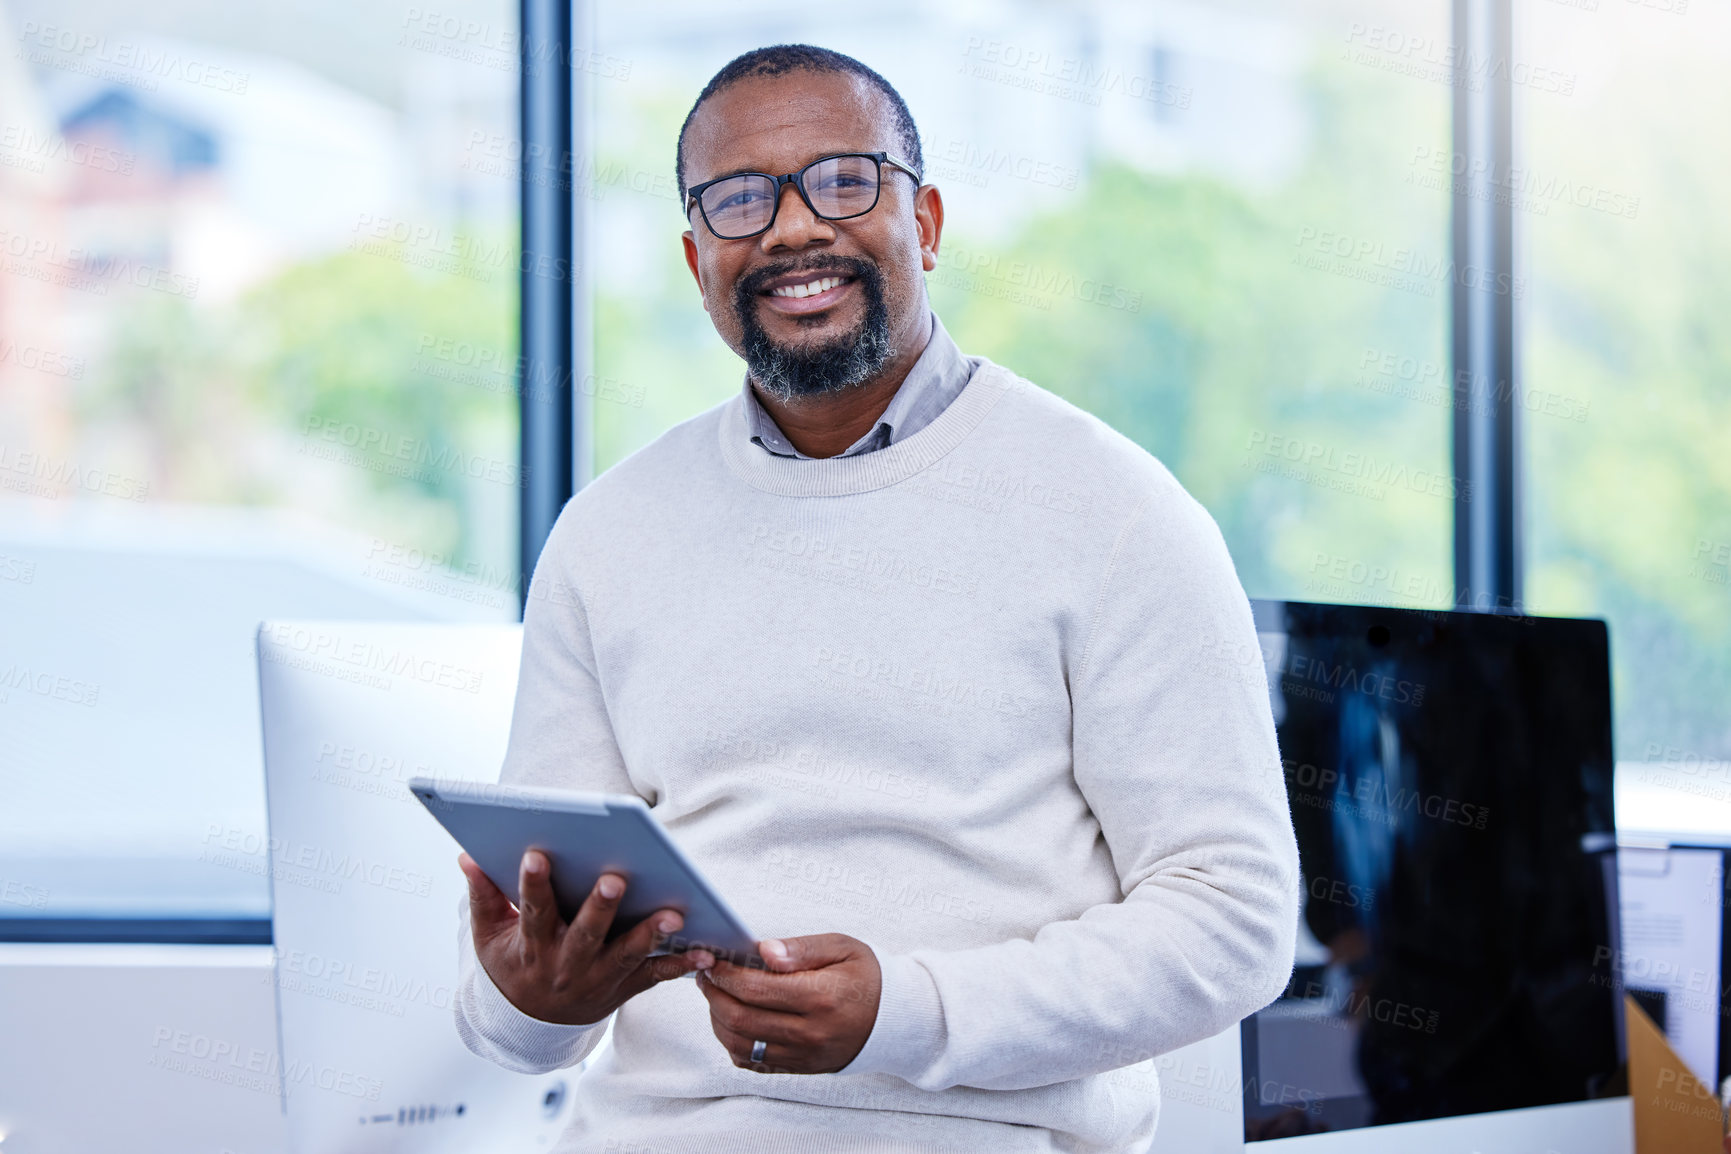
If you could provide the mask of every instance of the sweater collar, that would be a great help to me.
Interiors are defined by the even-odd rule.
[[[973,365],[972,375],[956,399],[921,430],[878,451],[824,459],[777,457],[752,442],[744,392],[735,395],[721,410],[718,432],[723,457],[730,470],[756,489],[787,496],[837,496],[867,492],[898,483],[930,467],[960,444],[1018,379],[1007,370],[981,358],[967,358]]]

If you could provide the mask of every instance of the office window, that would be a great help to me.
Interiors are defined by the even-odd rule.
[[[926,278],[935,308],[964,350],[989,356],[1100,416],[1161,458],[1218,519],[1252,595],[1429,606],[1453,604],[1447,316],[1455,269],[1449,261],[1450,92],[1448,5],[1192,3],[1103,0],[1089,4],[879,5],[854,16],[798,3],[757,3],[712,10],[660,4],[600,8],[599,46],[628,67],[628,79],[595,81],[598,148],[587,185],[596,240],[597,462],[601,468],[739,388],[743,367],[713,333],[679,253],[680,203],[672,172],[675,132],[704,81],[733,54],[771,42],[803,40],[851,53],[883,73],[906,97],[922,130],[927,179],[943,191],[948,214],[939,268]]]
[[[518,476],[515,356],[517,304],[516,10],[508,0],[456,0],[430,8],[370,0],[247,1],[4,0],[0,60],[0,797],[0,917],[255,917],[268,912],[268,874],[252,634],[259,618],[515,619]]]
[[[1679,0],[1649,2],[1527,5],[1521,41],[1570,81],[1567,92],[1523,91],[1519,129],[1523,167],[1502,179],[1515,207],[1532,288],[1524,318],[1524,390],[1520,400],[1527,461],[1528,599],[1536,613],[1603,616],[1611,623],[1618,755],[1625,762],[1683,763],[1688,772],[1664,779],[1726,799],[1731,748],[1731,582],[1731,347],[1723,323],[1731,310],[1731,226],[1723,207],[1731,182],[1731,158],[1721,141],[1731,109],[1731,22],[1723,6]]]

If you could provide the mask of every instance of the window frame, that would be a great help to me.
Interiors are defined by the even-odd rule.
[[[1470,165],[1451,190],[1451,298],[1448,322],[1451,357],[1451,461],[1454,481],[1453,561],[1457,609],[1522,613],[1522,509],[1520,489],[1519,366],[1515,222],[1512,204],[1490,187],[1494,173],[1508,171],[1515,155],[1513,67],[1496,67],[1480,86],[1454,83],[1450,129],[1455,156],[1490,158],[1490,165]],[[589,0],[522,0],[523,254],[521,344],[525,364],[557,370],[557,381],[578,381],[592,366],[592,288],[584,197],[552,178],[559,157],[572,157],[571,172],[592,172],[592,101],[584,69],[535,67],[536,44],[565,45],[580,27],[593,43],[594,13]],[[583,389],[569,388],[522,400],[522,462],[530,479],[524,495],[520,540],[523,574],[528,577],[562,505],[593,473],[593,422]],[[1513,0],[1451,0],[1451,38],[1467,60],[1513,61]],[[1495,382],[1486,404],[1472,403],[1475,381]],[[531,275],[536,266],[571,270],[570,278]],[[1478,285],[1509,286],[1506,292],[1486,291]]]
[[[520,506],[519,613],[527,601],[529,582],[544,543],[566,501],[593,473],[593,425],[585,382],[592,366],[592,275],[589,264],[587,200],[576,186],[592,172],[592,102],[589,72],[575,63],[583,49],[573,35],[584,30],[586,44],[594,44],[594,10],[588,0],[519,0],[520,135],[523,143],[520,165],[520,360],[524,386],[519,388],[520,460],[524,482]],[[550,381],[552,388],[526,388],[529,381]]]
[[[584,387],[593,363],[593,282],[587,200],[576,184],[593,170],[591,77],[573,63],[595,38],[592,0],[519,0],[520,257],[519,268],[519,438],[523,485],[519,510],[520,606],[527,601],[529,578],[560,510],[593,475],[593,421]],[[1455,184],[1451,208],[1451,249],[1455,267],[1448,324],[1455,398],[1452,410],[1452,468],[1455,479],[1454,564],[1457,604],[1462,609],[1519,610],[1521,601],[1518,387],[1519,350],[1515,293],[1491,294],[1466,283],[1514,285],[1516,241],[1512,206],[1483,187],[1489,174]],[[0,917],[0,942],[267,944],[272,941],[270,918]],[[1511,68],[1498,68],[1476,92],[1467,84],[1454,84],[1451,136],[1456,155],[1492,157],[1488,172],[1506,171],[1515,151]],[[1478,59],[1512,60],[1512,0],[1452,0],[1452,39]],[[1488,405],[1468,404],[1473,380],[1497,381]],[[552,381],[553,388],[524,388],[529,381]]]
[[[1525,613],[1522,576],[1523,512],[1519,481],[1522,446],[1515,394],[1520,390],[1515,219],[1512,200],[1494,188],[1496,174],[1510,171],[1515,158],[1512,0],[1452,0],[1452,41],[1463,59],[1499,62],[1476,90],[1457,72],[1453,89],[1451,132],[1454,156],[1468,160],[1451,190],[1451,256],[1453,264],[1449,326],[1451,357],[1452,470],[1455,481],[1453,553],[1457,609]],[[1495,387],[1475,390],[1477,382],[1492,382]],[[1487,291],[1484,286],[1506,286],[1506,292]]]

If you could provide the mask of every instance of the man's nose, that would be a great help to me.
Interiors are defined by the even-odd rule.
[[[794,185],[790,183],[781,188],[781,198],[774,222],[761,238],[761,251],[768,252],[778,249],[797,250],[813,244],[829,243],[835,239],[835,230],[831,223],[817,216],[810,210]]]

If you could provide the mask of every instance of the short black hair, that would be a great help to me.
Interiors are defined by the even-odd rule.
[[[718,92],[746,79],[781,75],[796,70],[818,73],[841,73],[860,77],[872,85],[888,100],[892,111],[893,127],[904,159],[917,171],[923,173],[923,159],[918,132],[909,108],[901,96],[882,75],[856,59],[832,50],[805,44],[779,44],[749,51],[732,60],[713,76],[698,96],[681,126],[676,151],[676,177],[683,204],[686,189],[684,144],[690,125],[703,104]]]

